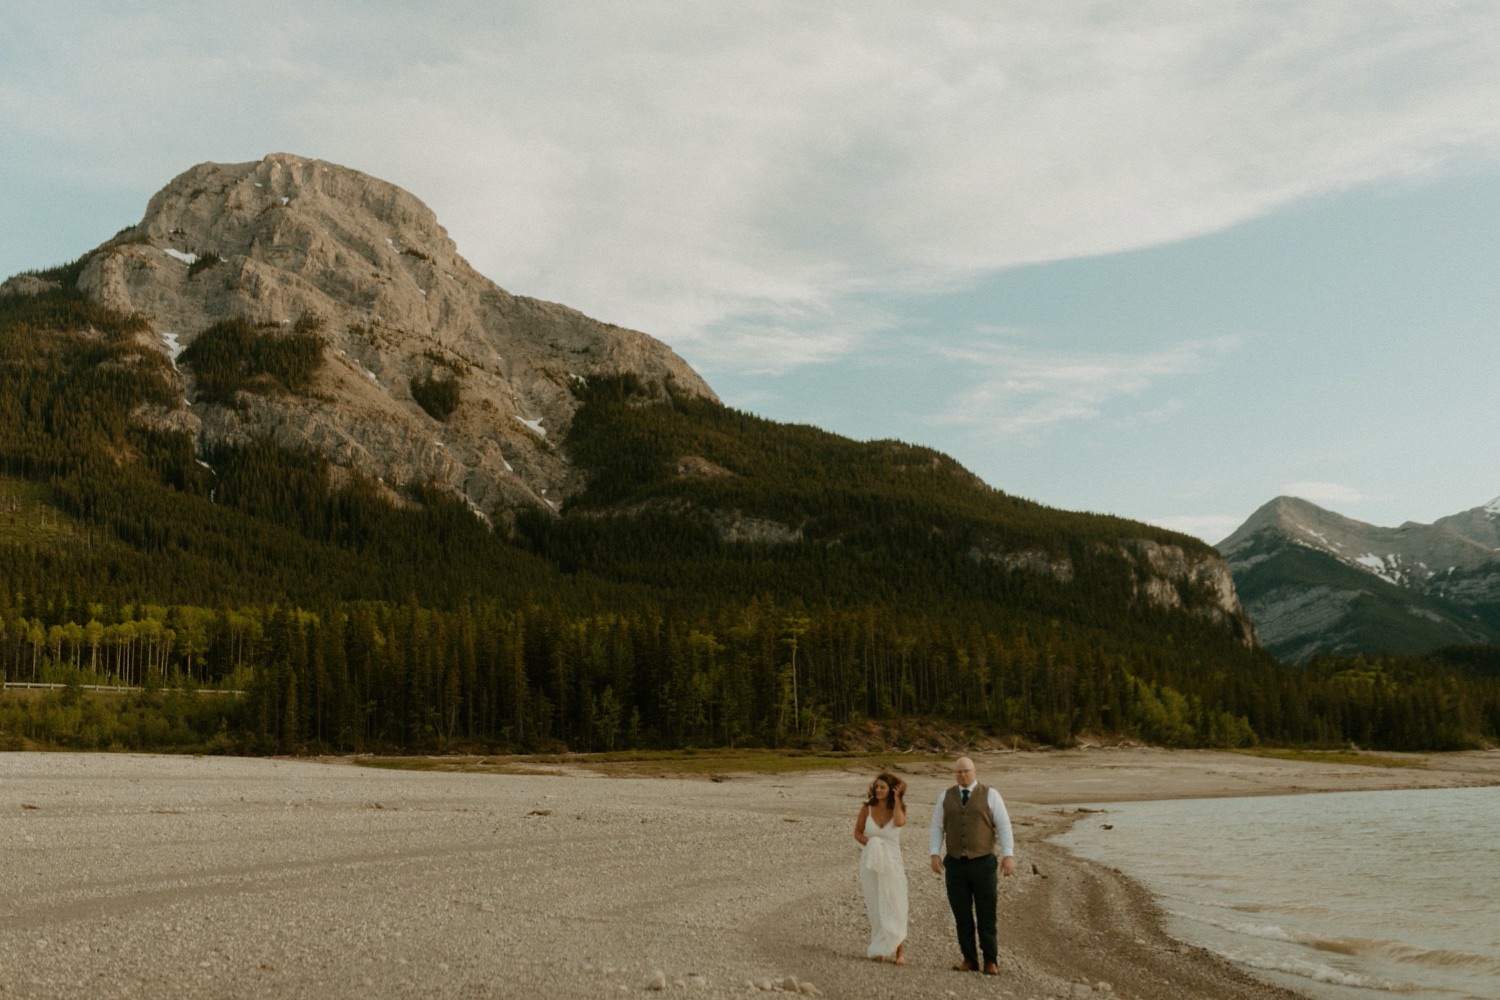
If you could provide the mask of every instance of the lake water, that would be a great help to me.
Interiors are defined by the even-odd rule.
[[[1113,866],[1151,888],[1170,917],[1169,933],[1255,969],[1260,976],[1316,997],[1355,1000],[1401,997],[1429,1000],[1497,1000],[1500,996],[1500,788],[1471,788],[1107,804],[1101,813],[1084,816],[1054,841],[1085,857]]]

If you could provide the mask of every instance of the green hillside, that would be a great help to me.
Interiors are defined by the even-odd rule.
[[[1198,540],[1124,519],[1056,510],[993,490],[943,454],[895,441],[857,442],[810,427],[781,424],[624,377],[575,387],[584,402],[567,441],[571,455],[589,472],[589,487],[556,519],[540,515],[524,518],[520,529],[531,547],[566,570],[665,588],[687,601],[699,595],[743,599],[769,593],[836,605],[876,602],[909,608],[966,608],[983,616],[1012,608],[1130,632],[1148,613],[1133,593],[1132,579],[1149,571],[1126,543],[1139,538],[1182,547],[1195,556],[1212,557],[1215,551]],[[1021,552],[1071,566],[1071,580],[1035,570],[1006,570],[999,560]],[[1210,593],[1182,591],[1187,608],[1211,603]]]

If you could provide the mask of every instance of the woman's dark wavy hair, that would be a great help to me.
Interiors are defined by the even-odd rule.
[[[887,808],[894,809],[898,791],[904,792],[906,783],[888,771],[881,771],[871,782],[867,790],[866,805],[873,806],[879,804],[875,789],[878,782],[883,780],[887,783],[888,789],[887,800],[885,804]]]

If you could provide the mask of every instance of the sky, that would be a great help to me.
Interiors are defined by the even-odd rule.
[[[1500,405],[1492,388],[1500,352],[1500,4],[1435,0],[1324,2],[714,2],[257,3],[7,2],[0,44],[0,276],[71,260],[141,217],[149,196],[196,162],[243,162],[281,151],[338,162],[404,186],[432,207],[472,265],[510,291],[563,303],[663,339],[706,377],[728,404],[777,420],[814,424],[857,439],[895,438],[944,450],[998,489],[1057,507],[1120,514],[1218,541],[1272,497],[1288,493],[1370,523],[1430,522],[1500,495]]]

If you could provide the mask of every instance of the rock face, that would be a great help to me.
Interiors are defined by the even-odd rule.
[[[21,274],[13,277],[0,284],[0,296],[15,295],[36,295],[58,287],[58,282],[46,280],[30,275]]]
[[[1187,610],[1228,628],[1247,646],[1257,646],[1256,629],[1241,603],[1229,565],[1223,558],[1192,554],[1182,547],[1143,539],[1126,539],[1113,551],[1135,560],[1131,583],[1135,600],[1166,610]],[[976,563],[993,562],[1009,570],[1047,576],[1065,585],[1074,581],[1077,571],[1069,558],[1033,549],[1009,551],[973,547],[967,556]]]
[[[558,443],[577,409],[570,380],[631,372],[650,384],[672,382],[678,391],[714,398],[710,387],[667,346],[644,334],[596,321],[563,306],[509,294],[470,267],[430,210],[408,192],[355,170],[282,153],[249,164],[198,164],[151,198],[143,220],[92,253],[79,280],[80,289],[106,306],[145,314],[154,330],[153,343],[174,360],[206,327],[232,317],[289,329],[301,321],[313,323],[325,344],[324,363],[312,388],[297,395],[240,395],[236,407],[198,400],[191,371],[181,370],[185,400],[182,411],[144,416],[196,432],[202,450],[263,435],[286,447],[316,450],[338,465],[392,484],[430,480],[462,496],[483,514],[503,517],[520,506],[552,510],[582,485]],[[459,381],[460,405],[442,422],[413,400],[412,384],[434,378]]]
[[[1265,646],[1284,658],[1300,662],[1320,652],[1421,652],[1441,645],[1493,642],[1500,638],[1500,500],[1426,525],[1410,522],[1391,529],[1352,520],[1295,497],[1279,497],[1263,506],[1218,546],[1229,562],[1239,592]]]
[[[1256,635],[1238,596],[1230,567],[1223,559],[1195,557],[1179,546],[1162,544],[1142,539],[1127,541],[1126,546],[1144,561],[1150,572],[1137,582],[1139,590],[1152,604],[1169,609],[1184,607],[1183,589],[1195,589],[1206,592],[1210,599],[1194,606],[1197,611],[1217,622],[1238,628],[1241,639],[1249,646],[1256,645]]]

